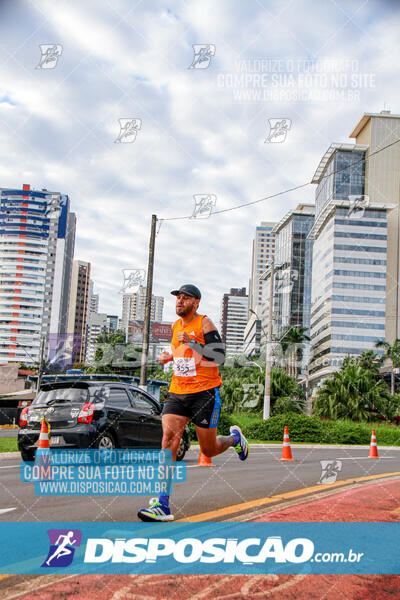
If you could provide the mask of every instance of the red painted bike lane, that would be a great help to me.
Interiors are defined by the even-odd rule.
[[[235,600],[248,599],[323,600],[398,600],[400,596],[400,576],[386,575],[278,575],[269,574],[252,576],[178,575],[100,575],[74,576],[47,583],[45,577],[24,579],[24,591],[17,585],[12,593],[5,592],[4,600],[95,600]],[[340,522],[378,521],[383,522],[400,520],[400,478],[362,486],[356,489],[344,490],[331,496],[302,503],[283,509],[272,510],[252,521],[311,521]]]

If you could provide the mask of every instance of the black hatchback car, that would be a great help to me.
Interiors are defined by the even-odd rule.
[[[162,432],[161,416],[162,408],[160,404],[153,396],[137,387],[119,382],[89,381],[69,381],[44,384],[30,406],[23,409],[20,415],[20,428],[18,432],[18,445],[23,461],[33,461],[40,432],[40,419],[45,416],[50,425],[51,447],[60,448],[100,449],[127,448],[161,448]],[[176,460],[182,460],[190,445],[188,428],[186,428],[181,439]]]

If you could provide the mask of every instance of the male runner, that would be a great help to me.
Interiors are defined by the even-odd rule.
[[[219,389],[221,382],[217,365],[223,365],[225,358],[225,350],[220,336],[215,326],[207,316],[198,314],[197,310],[201,299],[201,294],[198,288],[191,284],[184,284],[179,290],[175,290],[170,293],[176,296],[176,313],[180,318],[173,324],[171,345],[172,353],[164,352],[158,357],[161,365],[173,360],[173,375],[163,408],[162,423],[163,430],[162,449],[171,449],[172,460],[176,460],[176,454],[184,428],[190,421],[194,423],[201,451],[208,457],[215,456],[225,451],[230,447],[234,447],[241,460],[246,460],[249,450],[247,442],[238,426],[231,426],[229,436],[216,436],[216,430],[220,414],[221,404]],[[169,503],[169,495],[163,494],[156,498],[151,499],[149,508],[138,510],[138,517],[144,521],[171,521],[175,518],[171,513]]]

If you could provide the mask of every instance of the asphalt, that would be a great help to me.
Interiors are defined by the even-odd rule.
[[[341,469],[337,474],[337,485],[344,481],[400,471],[400,448],[379,448],[380,460],[368,459],[368,447],[348,447],[292,446],[294,462],[280,462],[281,446],[252,447],[247,461],[241,463],[233,449],[212,459],[215,467],[197,467],[198,447],[192,447],[186,456],[187,480],[183,483],[175,483],[171,499],[171,506],[176,519],[196,520],[196,515],[202,515],[202,520],[226,520],[242,513],[243,503],[262,502],[244,511],[245,518],[250,517],[252,512],[259,510],[265,498],[267,503],[271,497],[279,500],[283,495],[319,485],[321,475],[321,461],[341,461]],[[33,484],[20,481],[20,461],[16,456],[0,461],[0,521],[80,521],[131,522],[137,520],[137,509],[147,505],[148,497],[135,496],[125,497],[121,496],[57,497],[35,496]],[[232,506],[240,508],[228,510]]]
[[[0,581],[0,593],[3,600],[64,600],[71,598],[75,600],[184,600],[241,600],[270,598],[274,600],[336,600],[399,600],[400,575],[283,575],[267,574],[249,576],[243,575],[218,576],[214,575],[125,575],[47,576],[4,576]],[[344,488],[330,489],[330,495],[326,496],[328,490],[315,493],[313,499],[308,496],[299,497],[291,506],[282,507],[282,502],[277,506],[262,509],[262,514],[251,520],[258,521],[317,521],[321,522],[340,521],[398,521],[400,517],[400,476],[383,477],[348,485]]]

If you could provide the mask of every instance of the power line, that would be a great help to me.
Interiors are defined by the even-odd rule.
[[[211,212],[210,216],[235,210],[262,202],[306,187],[313,184],[310,181],[299,185],[276,193],[260,199],[221,210]],[[366,157],[362,156],[358,161],[323,176],[320,181],[328,177],[330,177],[336,174],[353,167],[358,164],[366,161]],[[383,151],[400,142],[400,138],[393,142],[369,154],[369,158]],[[159,222],[165,221],[193,219],[193,215],[188,215],[186,216],[158,219]]]

